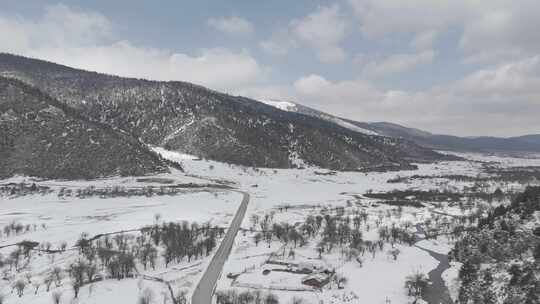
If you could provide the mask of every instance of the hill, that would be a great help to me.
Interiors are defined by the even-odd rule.
[[[16,175],[25,175],[38,177],[67,179],[94,178],[116,175],[141,175],[149,173],[168,171],[167,163],[133,138],[102,124],[90,121],[77,114],[77,112],[40,91],[17,80],[0,77],[0,157],[0,178]]]
[[[429,149],[465,152],[540,152],[540,135],[527,135],[507,138],[499,137],[482,136],[476,137],[463,137],[439,134],[435,134],[419,129],[406,127],[398,124],[387,122],[362,122],[338,117],[297,103],[273,100],[265,101],[264,102],[270,105],[276,106],[288,111],[309,115],[330,121],[355,131],[370,135],[377,135],[403,139]]]
[[[382,134],[389,136],[399,137],[413,141],[420,145],[430,148],[441,150],[465,151],[478,152],[540,152],[540,135],[527,135],[515,137],[492,137],[488,136],[470,137],[461,137],[449,135],[434,134],[424,131],[384,122],[368,123],[370,129]]]
[[[248,98],[228,95],[185,82],[161,82],[119,77],[80,70],[48,62],[0,53],[0,75],[21,80],[40,89],[65,104],[75,109],[84,116],[132,135],[146,144],[163,147],[167,149],[225,162],[250,166],[286,168],[302,166],[306,164],[337,170],[394,170],[415,168],[410,162],[425,162],[444,159],[444,156],[406,140],[365,134],[342,126],[333,122],[304,114],[284,111]]]

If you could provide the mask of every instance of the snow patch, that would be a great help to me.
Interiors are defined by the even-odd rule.
[[[322,114],[318,117],[325,120],[336,124],[343,127],[363,134],[381,136],[381,135],[376,132],[366,129],[362,128],[338,118],[330,115]],[[284,111],[294,112],[298,111],[296,104],[292,102],[287,101],[283,101],[272,99],[262,99],[258,101],[274,107]]]
[[[174,151],[167,150],[161,147],[158,147],[150,146],[150,148],[164,158],[168,160],[180,163],[183,161],[188,160],[193,160],[198,159],[198,157],[188,154],[186,154]]]
[[[173,132],[165,137],[164,142],[166,142],[174,138],[179,134],[184,131],[187,127],[191,126],[195,121],[194,117],[192,117],[190,121],[185,124],[181,126]]]
[[[369,135],[381,136],[379,133],[366,129],[357,126],[351,123],[345,121],[336,117],[335,117],[328,115],[324,115],[324,114],[320,116],[320,117],[325,120],[332,122],[343,127],[351,130],[357,132]]]
[[[261,102],[279,109],[285,111],[294,112],[298,111],[297,110],[296,104],[292,103],[293,102],[275,100],[273,99],[269,99],[267,100],[258,100]]]

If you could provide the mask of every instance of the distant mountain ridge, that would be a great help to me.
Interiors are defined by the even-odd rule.
[[[405,140],[364,134],[327,120],[299,113],[283,111],[248,98],[228,95],[185,82],[162,82],[113,76],[80,70],[44,61],[7,54],[0,54],[0,75],[17,79],[36,87],[76,110],[84,116],[127,133],[147,144],[215,160],[250,166],[288,168],[308,164],[336,170],[394,170],[415,168],[410,162],[427,162],[450,158]]]
[[[464,152],[540,152],[540,134],[525,135],[521,136],[504,138],[500,137],[481,136],[475,137],[463,137],[448,135],[434,134],[419,129],[406,127],[398,124],[387,122],[360,122],[331,115],[300,104],[289,101],[288,111],[292,111],[332,121],[350,129],[367,134],[386,136],[394,138],[401,138],[410,141],[427,148],[438,150],[444,150]],[[274,100],[273,103],[279,103]]]
[[[480,152],[540,152],[540,135],[527,135],[507,138],[486,136],[470,137],[461,137],[449,135],[432,134],[418,129],[404,127],[399,125],[386,123],[370,123],[371,128],[381,134],[389,136],[404,138],[415,142],[420,145],[434,149],[441,150]]]

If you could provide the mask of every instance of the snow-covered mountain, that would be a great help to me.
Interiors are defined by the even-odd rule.
[[[273,100],[260,100],[264,103],[286,111],[291,111],[312,116],[329,121],[348,129],[368,135],[393,137],[394,138],[401,138],[415,143],[421,146],[431,149],[470,152],[540,152],[540,135],[536,134],[505,138],[501,137],[482,136],[474,137],[463,137],[440,134],[435,134],[422,130],[403,126],[398,124],[387,122],[361,122],[338,117],[294,102]]]
[[[285,111],[296,112],[297,110],[296,104],[292,102],[288,101],[283,101],[272,99],[261,99],[263,100],[258,100],[261,102],[279,109]]]
[[[283,101],[272,99],[263,99],[259,101],[285,111],[295,112],[308,115],[315,117],[334,123],[350,130],[368,135],[373,135],[378,136],[381,135],[374,131],[369,129],[363,128],[336,116],[313,109],[306,106],[289,101]]]
[[[202,157],[241,165],[287,168],[304,164],[339,170],[380,170],[412,168],[411,162],[422,162],[442,159],[447,157],[402,139],[369,135],[332,118],[307,115],[302,111],[292,111],[290,103],[273,103],[290,111],[283,111],[251,99],[224,94],[185,82],[161,82],[119,77],[80,70],[48,62],[0,53],[0,75],[18,79],[41,90],[74,109],[84,117],[102,123],[136,138],[147,144]]]
[[[524,152],[540,152],[540,135],[528,135],[512,137],[496,137],[490,136],[462,137],[450,135],[436,134],[421,130],[387,122],[377,122],[366,124],[369,128],[383,135],[401,138],[412,141],[422,146],[432,149],[467,152],[481,152],[492,153],[497,152],[510,153],[515,152],[519,153]]]
[[[152,172],[168,172],[168,163],[139,142],[127,134],[117,131],[106,125],[88,120],[80,116],[76,112],[40,91],[14,79],[0,77],[0,178],[16,175],[24,175],[37,177],[71,179],[103,177],[113,175],[140,175]]]

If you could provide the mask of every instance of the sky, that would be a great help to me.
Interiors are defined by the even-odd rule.
[[[7,52],[51,61],[79,68],[111,74],[157,80],[179,80],[192,82],[231,94],[255,98],[293,101],[346,118],[361,121],[388,121],[437,133],[471,136],[483,135],[506,136],[540,133],[540,3],[536,0],[349,0],[333,1],[311,0],[282,0],[264,1],[242,0],[155,1],[135,0],[56,1],[42,0],[0,0],[0,52]]]

